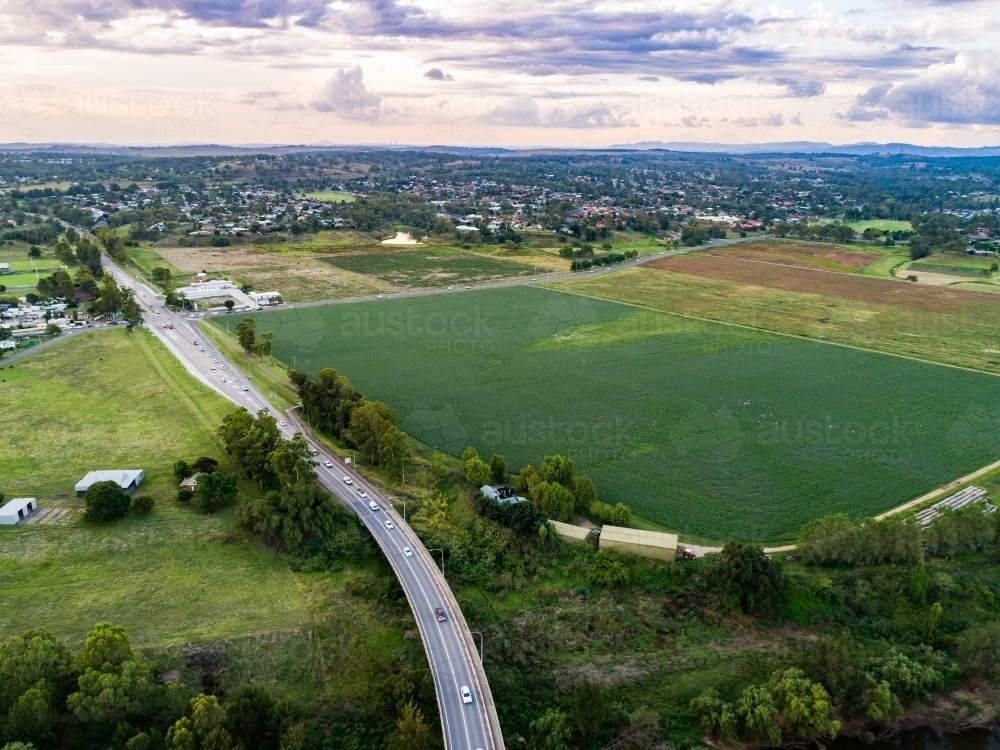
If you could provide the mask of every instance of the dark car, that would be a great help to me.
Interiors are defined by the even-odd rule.
[[[444,622],[448,619],[442,607],[435,608],[435,613],[436,617],[439,622]]]

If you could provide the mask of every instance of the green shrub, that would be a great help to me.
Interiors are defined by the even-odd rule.
[[[85,519],[90,522],[98,523],[125,515],[130,507],[130,498],[116,482],[110,481],[102,481],[94,484],[89,487],[85,495],[85,502],[86,506]]]
[[[142,513],[148,513],[153,509],[154,503],[153,498],[147,495],[142,495],[132,499],[131,508],[137,512]]]

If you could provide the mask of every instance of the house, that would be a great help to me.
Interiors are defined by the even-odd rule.
[[[14,498],[0,508],[0,525],[14,525],[31,515],[33,511],[37,510],[37,502],[35,498]]]
[[[526,498],[516,495],[510,487],[503,487],[495,488],[489,485],[485,485],[479,489],[484,496],[501,504],[516,504],[526,502]]]
[[[112,481],[118,483],[126,493],[130,494],[144,480],[144,471],[137,469],[130,470],[107,470],[91,471],[74,486],[77,496],[83,496],[92,484],[104,481]]]
[[[0,274],[7,274],[11,273],[10,267],[9,263],[3,262],[5,263],[0,263]]]
[[[197,491],[197,478],[201,472],[197,472],[190,476],[186,477],[180,482],[179,487],[182,490],[187,490],[193,493]]]
[[[281,293],[276,291],[256,293],[251,291],[249,294],[250,299],[254,301],[258,307],[278,305],[282,303]]]
[[[672,534],[606,525],[601,528],[599,549],[614,549],[641,557],[646,557],[671,562],[675,562],[678,537]]]

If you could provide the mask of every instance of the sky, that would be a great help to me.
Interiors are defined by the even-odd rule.
[[[542,3],[367,0],[0,0],[0,143],[217,144],[378,144],[596,148],[647,141],[739,144],[799,141],[835,143],[888,142],[975,147],[1000,143],[1000,6],[993,0],[789,0],[754,2],[551,1]]]

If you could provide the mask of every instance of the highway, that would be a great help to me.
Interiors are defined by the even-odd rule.
[[[397,575],[418,624],[436,690],[446,750],[502,750],[504,745],[491,693],[470,631],[455,599],[431,555],[385,497],[319,443],[309,439],[320,463],[315,470],[320,483],[359,516],[382,550]],[[294,413],[283,415],[276,411],[246,377],[199,332],[192,318],[170,312],[148,287],[129,276],[106,256],[103,265],[122,287],[131,288],[142,308],[146,325],[194,376],[239,406],[247,408],[253,415],[266,410],[278,419],[283,436],[290,439],[296,430],[311,437]],[[471,701],[466,703],[461,693],[464,686],[469,689]],[[445,612],[445,620],[440,622],[434,611],[439,608]],[[369,506],[373,501],[378,509]]]

